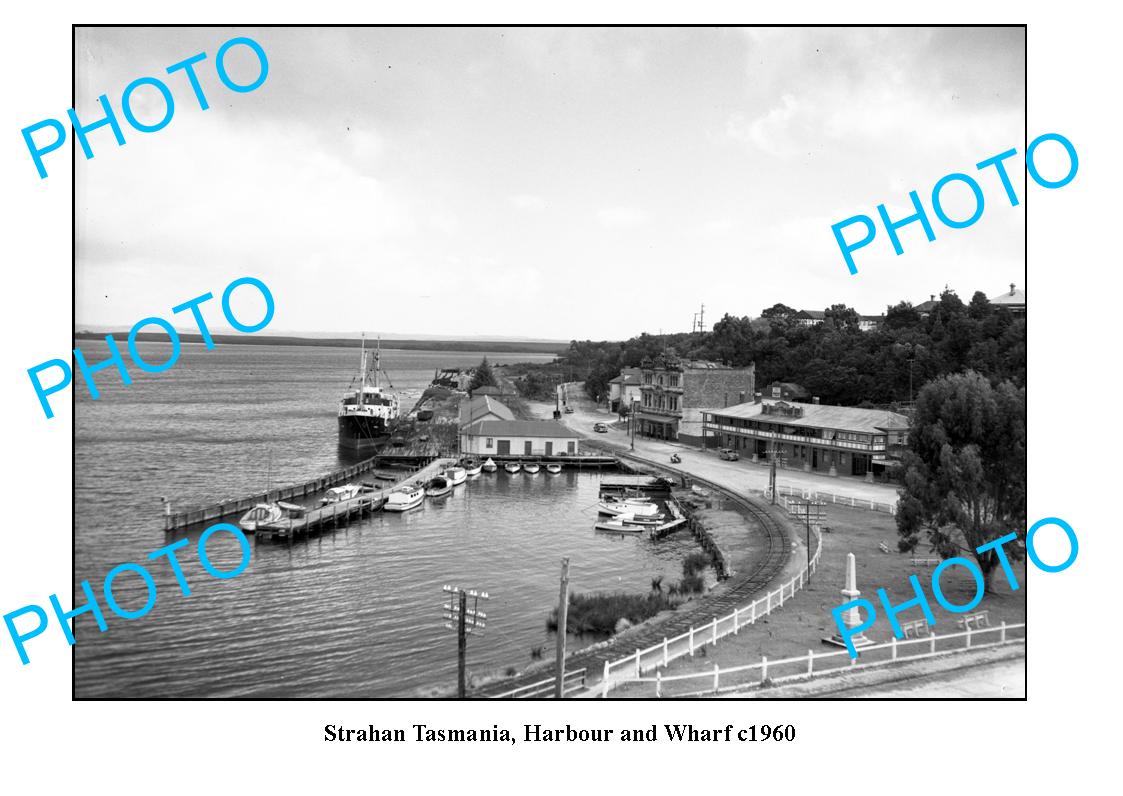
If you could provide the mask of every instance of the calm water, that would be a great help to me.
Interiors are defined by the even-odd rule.
[[[77,696],[255,696],[356,697],[413,696],[455,685],[456,635],[443,627],[441,586],[447,582],[490,591],[487,631],[469,639],[468,670],[478,674],[529,663],[531,648],[553,645],[544,621],[556,601],[561,556],[571,557],[571,589],[645,591],[656,574],[677,579],[690,539],[654,543],[644,538],[601,535],[592,530],[600,476],[590,473],[511,475],[502,472],[477,478],[446,499],[404,515],[380,513],[307,543],[255,545],[250,567],[235,579],[219,581],[203,573],[192,542],[178,554],[193,593],[182,597],[166,561],[150,565],[160,593],[152,613],[130,622],[107,612],[108,632],[99,633],[89,614],[77,619],[76,686]],[[103,576],[119,562],[143,562],[148,553],[173,540],[163,534],[159,496],[168,496],[179,509],[262,490],[270,476],[274,486],[305,480],[344,464],[336,445],[336,405],[358,365],[354,349],[220,345],[213,351],[189,344],[172,371],[139,377],[126,389],[107,371],[98,374],[102,398],[94,403],[80,388],[76,413],[76,574],[99,592]],[[383,365],[408,410],[437,368],[476,364],[480,353],[383,351]],[[144,589],[126,574],[113,584],[118,602],[134,611],[144,603]],[[232,567],[239,557],[236,545],[218,536],[208,551],[219,567]],[[163,361],[167,347],[148,343],[140,348],[147,361]],[[549,360],[546,356],[493,354],[491,362]]]

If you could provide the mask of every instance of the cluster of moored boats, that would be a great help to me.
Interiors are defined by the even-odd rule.
[[[664,508],[648,496],[634,496],[618,497],[609,495],[603,497],[598,503],[598,518],[594,525],[595,530],[616,533],[641,533],[645,531],[663,532],[674,528],[685,523],[685,517],[673,501],[667,501]]]
[[[482,462],[468,457],[455,466],[446,467],[428,481],[416,481],[393,488],[380,499],[371,501],[370,494],[379,490],[371,483],[350,483],[327,490],[322,499],[320,508],[352,508],[355,501],[365,500],[370,510],[401,512],[420,507],[426,498],[439,499],[451,494],[455,487],[484,472],[493,473],[500,468],[491,457]],[[242,516],[238,525],[245,531],[266,531],[276,528],[284,528],[304,521],[310,511],[315,509],[281,501],[256,504]],[[526,472],[534,475],[544,468],[550,475],[562,472],[561,463],[507,462],[503,468],[509,473]]]

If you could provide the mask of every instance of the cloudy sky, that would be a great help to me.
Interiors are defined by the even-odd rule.
[[[209,55],[197,70],[211,109],[202,111],[182,75],[166,77],[178,103],[170,125],[147,135],[124,127],[128,145],[118,148],[106,127],[90,134],[95,159],[77,158],[77,325],[127,326],[246,275],[258,276],[272,288],[278,306],[269,330],[543,338],[622,338],[641,332],[688,330],[700,303],[710,324],[724,313],[755,316],[776,302],[816,310],[840,301],[872,315],[903,298],[919,302],[948,285],[967,298],[978,288],[992,296],[1024,278],[1024,203],[1012,209],[992,169],[978,177],[988,201],[982,219],[968,230],[948,230],[932,217],[937,239],[930,244],[916,223],[901,232],[905,255],[895,256],[884,231],[856,256],[859,275],[849,275],[829,226],[884,202],[895,219],[910,213],[908,190],[917,189],[927,206],[936,180],[1012,147],[1024,152],[1025,46],[1022,29],[185,29],[80,29],[76,55],[78,117],[96,119],[95,98],[104,91],[117,107],[124,86],[203,50]],[[257,91],[240,95],[223,88],[212,65],[220,44],[239,34],[258,40],[270,58],[269,78]],[[943,195],[949,214],[963,218],[974,208],[966,188],[954,185]],[[151,122],[163,115],[158,93],[134,94],[136,115]],[[242,83],[256,75],[248,49],[234,49],[229,70]],[[1024,170],[1012,161],[1015,190],[1025,197]]]

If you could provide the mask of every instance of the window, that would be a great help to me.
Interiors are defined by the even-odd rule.
[[[775,385],[772,389],[772,397],[777,398],[781,397],[781,387]]]
[[[679,386],[679,374],[671,374],[669,377],[669,382],[670,386],[675,387]]]
[[[494,443],[494,439],[492,438],[487,438],[486,441],[486,448],[490,449],[491,448],[493,447]]]

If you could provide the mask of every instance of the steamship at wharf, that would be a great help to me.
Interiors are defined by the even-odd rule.
[[[400,409],[397,395],[381,388],[380,339],[376,348],[373,375],[369,369],[364,336],[362,344],[360,371],[358,375],[358,389],[348,391],[342,400],[338,413],[339,446],[352,451],[375,451],[389,440],[391,424],[398,419]]]

